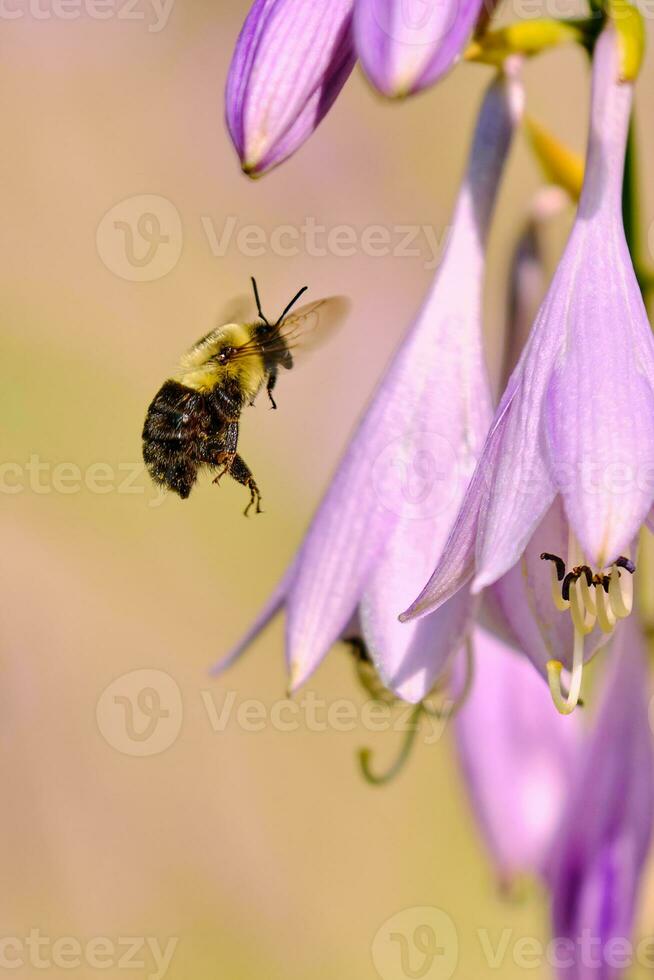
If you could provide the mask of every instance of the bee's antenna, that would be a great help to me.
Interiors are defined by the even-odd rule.
[[[285,317],[298,300],[302,295],[308,288],[308,286],[303,286],[294,297],[287,305],[283,312],[276,322],[274,326],[277,327],[281,324]]]
[[[254,277],[251,277],[252,284],[257,308],[257,312],[263,323],[270,327],[271,326],[265,315],[263,314],[256,281]]]

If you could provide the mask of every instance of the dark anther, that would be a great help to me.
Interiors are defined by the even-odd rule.
[[[582,572],[575,571],[571,571],[564,578],[562,586],[562,598],[567,601],[569,601],[570,595],[570,587],[571,583],[576,582]]]
[[[633,575],[635,573],[636,567],[634,563],[630,560],[624,556],[620,556],[614,563],[618,568],[623,568]]]
[[[585,565],[577,566],[572,570],[579,578],[582,574],[585,576],[587,584],[589,588],[593,583],[593,576],[592,571],[589,566]]]
[[[562,581],[565,576],[565,563],[559,556],[548,553],[541,553],[540,558],[542,560],[547,560],[555,563],[558,581]]]
[[[609,593],[610,576],[605,574],[597,573],[593,577],[593,585],[597,588],[598,586],[602,587],[607,594]]]

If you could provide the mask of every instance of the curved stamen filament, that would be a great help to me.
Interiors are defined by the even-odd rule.
[[[572,619],[575,627],[575,631],[580,633],[583,636],[588,634],[593,630],[596,619],[596,613],[594,609],[592,613],[586,608],[586,604],[579,598],[583,599],[583,594],[582,590],[584,585],[587,587],[586,579],[583,576],[575,582],[571,583],[569,595],[570,595],[570,610]]]
[[[597,614],[595,597],[591,589],[586,575],[582,575],[579,580],[579,589],[583,603],[589,615],[595,617]]]
[[[551,562],[550,568],[551,574],[551,585],[552,597],[554,604],[559,611],[566,611],[569,607],[569,603],[562,595],[561,584],[565,576],[565,564],[561,558],[556,555],[548,553],[542,553],[540,556],[541,560],[546,560]]]
[[[628,572],[621,574],[615,565],[609,578],[609,598],[612,609],[617,618],[624,618],[630,615],[633,605],[633,584],[631,576]]]
[[[561,591],[561,583],[557,575],[556,567],[552,564],[551,569],[551,585],[553,602],[559,611],[566,611],[569,607],[569,601],[563,599]]]
[[[564,715],[571,714],[579,702],[583,672],[583,662],[584,634],[575,629],[574,638],[573,663],[570,679],[570,684],[567,695],[564,695],[561,684],[561,672],[564,666],[560,661],[552,660],[547,663],[547,673],[550,692],[555,706],[559,712]]]
[[[605,633],[611,633],[615,626],[617,620],[609,601],[608,597],[601,585],[596,591],[596,595],[597,617],[600,628]]]

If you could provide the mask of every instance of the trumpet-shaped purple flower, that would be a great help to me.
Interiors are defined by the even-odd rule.
[[[435,615],[406,628],[396,617],[438,558],[484,439],[491,415],[491,402],[482,349],[481,304],[485,240],[506,155],[522,106],[522,91],[515,77],[504,76],[491,85],[482,105],[465,178],[458,198],[446,253],[423,308],[393,360],[343,458],[288,574],[253,628],[227,661],[237,655],[282,604],[286,607],[287,656],[292,689],[307,680],[335,641],[353,630],[361,634],[383,682],[405,700],[417,702],[427,695],[451,654],[457,650],[468,627],[470,599],[465,589]]]
[[[238,39],[229,72],[226,91],[226,117],[228,128],[244,170],[251,175],[256,175],[277,165],[294,152],[314,130],[330,108],[353,68],[355,59],[351,29],[352,0],[255,0]]]
[[[501,400],[478,466],[445,549],[432,577],[402,618],[408,620],[436,609],[472,578],[473,594],[497,581],[521,559],[536,530],[557,498],[561,498],[571,533],[565,561],[553,547],[543,546],[542,557],[551,564],[554,602],[559,610],[570,610],[575,628],[572,687],[567,700],[568,708],[576,704],[584,654],[584,637],[598,625],[607,633],[631,608],[631,563],[627,554],[654,500],[654,342],[624,236],[621,197],[624,157],[632,100],[632,86],[620,83],[615,29],[609,25],[598,39],[594,59],[590,130],[585,181],[575,224],[554,278],[537,317],[528,342]],[[556,701],[557,675],[566,660],[551,665],[550,680]]]
[[[355,46],[370,78],[383,93],[395,96],[413,93],[438,80],[458,59],[481,9],[481,0],[304,0],[255,0],[236,44],[226,87],[226,121],[245,173],[256,176],[284,161],[309,137],[327,113],[347,79],[356,61]]]
[[[469,38],[481,10],[483,0],[460,0],[454,3],[435,0],[357,0],[355,6],[354,27],[357,50],[365,71],[375,86],[388,97],[399,97],[418,92],[441,78],[455,63]]]
[[[604,698],[575,776],[562,820],[551,849],[547,877],[552,896],[553,933],[558,941],[559,976],[564,980],[614,980],[630,965],[624,951],[633,929],[635,903],[651,837],[654,814],[654,760],[648,714],[648,684],[647,661],[642,634],[635,617],[619,627],[614,641],[613,658],[605,684]]]
[[[546,687],[527,661],[484,629],[477,628],[474,633],[475,672],[471,691],[455,722],[456,739],[462,768],[478,821],[502,881],[507,884],[514,875],[527,872],[542,874],[555,831],[559,825],[565,800],[570,789],[581,733],[578,717],[564,718],[553,711]]]
[[[615,980],[629,964],[629,942],[633,926],[635,903],[650,844],[654,814],[654,757],[649,719],[647,658],[636,616],[618,628],[600,707],[590,729],[582,728],[580,716],[563,719],[548,708],[546,690],[534,671],[492,635],[479,628],[475,631],[476,674],[469,698],[456,719],[456,736],[463,771],[480,826],[503,881],[522,871],[542,876],[551,894],[554,965],[561,980]]]

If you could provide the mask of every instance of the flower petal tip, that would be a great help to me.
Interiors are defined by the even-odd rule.
[[[430,611],[424,602],[417,600],[398,616],[399,622],[405,624],[421,618],[425,616]]]
[[[254,181],[260,179],[264,172],[264,171],[258,169],[259,164],[246,161],[241,163],[241,169],[243,174],[250,179]]]
[[[289,664],[288,672],[287,695],[291,698],[305,682],[307,679],[307,675],[301,664],[296,661]]]

